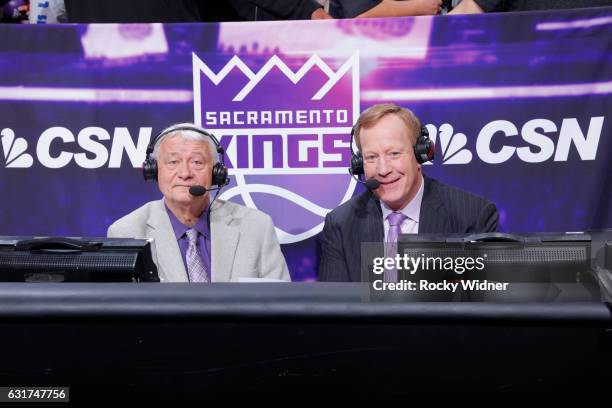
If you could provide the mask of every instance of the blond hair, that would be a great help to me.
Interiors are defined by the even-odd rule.
[[[360,133],[362,128],[370,128],[380,121],[385,116],[391,114],[397,115],[406,125],[409,130],[410,136],[412,140],[412,145],[416,144],[417,139],[420,133],[421,125],[419,120],[411,110],[404,108],[393,103],[386,103],[374,105],[362,112],[354,127],[354,138],[358,149],[361,150]]]

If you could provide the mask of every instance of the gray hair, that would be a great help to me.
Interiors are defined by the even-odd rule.
[[[166,138],[178,136],[185,140],[192,140],[205,142],[209,145],[213,165],[217,163],[218,161],[217,147],[212,138],[206,135],[208,132],[203,128],[191,123],[178,123],[170,126],[165,129],[159,134],[163,135],[156,140],[151,156],[156,160],[158,159],[159,152],[161,144]],[[193,128],[193,130],[189,129],[183,129],[186,128]]]

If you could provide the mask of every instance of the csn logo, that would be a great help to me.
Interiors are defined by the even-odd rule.
[[[599,142],[603,127],[604,116],[591,118],[585,135],[576,118],[564,118],[559,128],[553,121],[545,119],[533,119],[528,121],[519,129],[512,122],[505,120],[498,120],[488,123],[481,129],[476,138],[476,155],[484,162],[490,164],[500,164],[508,161],[516,155],[519,160],[528,163],[541,163],[553,158],[553,162],[567,162],[571,145],[575,146],[581,160],[595,160]],[[437,127],[428,123],[427,127],[431,138],[441,149],[443,164],[469,164],[473,158],[472,152],[466,148],[467,138],[464,133],[455,133],[453,128],[449,123]],[[519,146],[512,146],[518,143],[514,140],[518,135],[522,139],[518,141]],[[555,139],[550,136],[558,132],[555,146]]]
[[[140,167],[144,159],[152,131],[151,127],[140,128],[135,142],[128,129],[124,127],[118,127],[113,130],[113,137],[106,129],[99,127],[87,127],[79,131],[76,136],[68,129],[64,127],[52,127],[47,129],[41,134],[36,143],[35,156],[40,164],[46,168],[55,169],[66,167],[73,162],[79,167],[87,169],[94,169],[103,167],[114,168],[120,168],[125,155],[133,167]],[[0,131],[3,154],[6,168],[28,168],[33,166],[34,162],[32,154],[28,152],[28,142],[25,138],[17,137],[12,129],[6,127]],[[110,151],[107,146],[110,141]]]

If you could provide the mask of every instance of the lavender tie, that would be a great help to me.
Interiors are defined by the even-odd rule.
[[[389,257],[395,258],[397,251],[397,241],[398,237],[401,232],[401,226],[407,217],[405,214],[398,212],[392,212],[387,217],[390,226],[387,237],[387,243],[385,246],[386,251],[386,256]],[[398,278],[397,271],[395,268],[384,271],[384,282],[397,282]]]
[[[188,229],[186,233],[189,245],[186,254],[187,271],[190,282],[209,282],[208,274],[202,260],[200,252],[197,245],[198,231],[193,229]]]

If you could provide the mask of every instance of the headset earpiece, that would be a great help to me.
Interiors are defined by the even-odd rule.
[[[157,181],[157,174],[158,170],[157,165],[157,161],[148,155],[142,165],[142,171],[145,181]]]
[[[227,185],[229,183],[228,170],[223,163],[220,161],[213,166],[212,175],[212,179],[211,183],[214,185],[221,186]]]
[[[430,161],[434,160],[435,149],[435,145],[433,141],[429,138],[429,133],[426,127],[422,125],[420,132],[420,134],[414,147],[414,151],[417,162],[420,164]]]
[[[351,138],[349,147],[351,150],[351,166],[349,170],[349,173],[354,176],[359,176],[364,174],[363,158],[360,151],[354,152],[352,148],[354,139],[355,127],[351,128]]]

